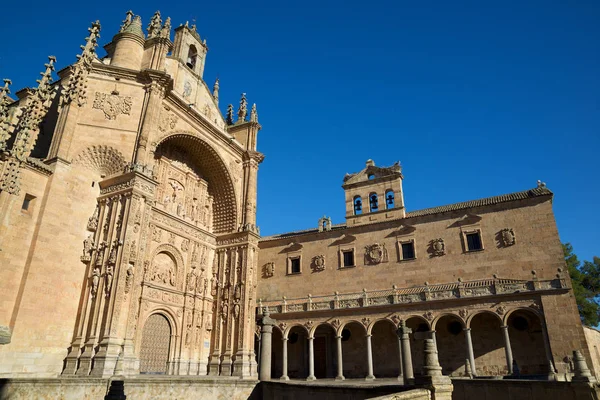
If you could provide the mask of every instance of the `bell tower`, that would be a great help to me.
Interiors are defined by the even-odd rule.
[[[174,48],[172,58],[176,59],[194,73],[198,78],[202,79],[208,48],[206,44],[206,40],[202,40],[196,29],[196,25],[189,26],[186,21],[186,25],[182,25],[175,29],[175,33]]]
[[[382,221],[393,218],[404,218],[405,212],[402,185],[403,177],[399,161],[389,167],[377,167],[373,160],[367,160],[365,168],[357,173],[346,175],[342,186],[345,192],[346,212],[346,218],[348,226]]]

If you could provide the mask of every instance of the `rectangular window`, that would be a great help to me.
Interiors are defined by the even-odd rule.
[[[414,242],[410,241],[412,242],[401,243],[402,253],[402,258],[403,260],[407,260],[414,259],[415,255]]]
[[[22,209],[20,209],[24,212],[30,212],[32,208],[32,204],[34,199],[36,197],[29,194],[26,194],[22,204]]]
[[[295,257],[297,258],[291,258],[290,261],[290,274],[297,274],[301,273],[300,257]]]
[[[347,250],[349,251],[344,251],[342,252],[343,256],[343,267],[353,267],[354,265],[354,251],[352,250]]]
[[[481,250],[483,249],[480,234],[480,232],[476,231],[478,232],[467,233],[466,235],[467,245],[468,251],[476,251]]]

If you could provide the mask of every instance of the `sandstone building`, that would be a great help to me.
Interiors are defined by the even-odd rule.
[[[409,384],[422,374],[425,344],[436,346],[443,374],[457,377],[532,376],[555,380],[571,379],[573,350],[579,350],[597,368],[597,354],[591,354],[579,318],[552,211],[552,192],[543,185],[521,192],[417,211],[406,211],[401,166],[379,167],[370,159],[360,172],[344,177],[346,223],[335,225],[324,216],[315,229],[260,238],[256,222],[256,175],[263,156],[257,149],[258,113],[243,93],[236,111],[230,104],[224,116],[219,109],[219,81],[209,90],[203,76],[208,48],[193,25],[179,25],[171,42],[171,22],[156,13],[144,31],[140,17],[130,12],[100,59],[96,52],[101,24],[93,22],[77,62],[57,72],[59,81],[51,81],[56,59],[50,57],[36,89],[21,89],[12,100],[7,79],[0,95],[0,344],[0,377],[104,377],[148,374],[233,376],[256,379],[258,353],[267,379],[358,379],[397,378]]]

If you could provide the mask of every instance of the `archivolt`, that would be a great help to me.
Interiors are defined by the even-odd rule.
[[[235,191],[232,179],[226,165],[219,155],[216,150],[203,140],[190,134],[174,134],[161,139],[161,141],[156,144],[155,157],[160,156],[162,146],[174,146],[180,148],[191,156],[196,161],[196,166],[204,177],[208,182],[208,191],[214,198],[214,216],[213,221],[214,233],[224,233],[236,231],[237,217],[237,211]]]
[[[91,170],[98,172],[102,178],[122,172],[126,162],[124,156],[116,149],[112,147],[104,145],[93,145],[80,152],[74,161],[74,164],[79,164]]]

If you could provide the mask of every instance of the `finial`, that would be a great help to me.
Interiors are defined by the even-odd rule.
[[[258,122],[258,117],[256,103],[254,103],[251,109],[250,117],[250,121],[253,122]]]
[[[122,28],[121,33],[128,33],[133,34],[143,39],[145,39],[145,37],[144,33],[142,29],[142,21],[140,16],[139,15],[135,15],[132,21]]]
[[[213,98],[217,104],[218,106],[219,98],[219,87],[220,89],[219,82],[219,78],[217,77],[214,84],[213,89]]]
[[[157,10],[154,14],[147,28],[148,34],[148,38],[158,37],[161,32],[162,22],[160,11]]]
[[[4,85],[4,87],[0,88],[0,104],[3,104],[5,100],[11,92],[10,93],[9,85],[13,84],[11,83],[13,82],[9,79],[3,79]]]
[[[537,186],[538,188],[542,188],[546,187],[546,183],[541,181],[542,180],[537,180]]]
[[[132,10],[130,10],[126,12],[126,18],[122,23],[120,30],[120,32],[122,32],[131,24],[132,20],[134,14],[133,14]]]
[[[171,23],[171,18],[169,17],[168,16],[160,32],[160,37],[170,39]]]
[[[242,93],[241,96],[240,104],[238,112],[238,122],[245,122],[247,114],[247,104],[246,93]]]
[[[45,91],[49,89],[49,85],[53,80],[52,75],[52,71],[54,71],[54,64],[56,61],[56,56],[48,56],[49,63],[43,64],[46,68],[44,72],[39,74],[43,77],[39,80],[37,80],[38,86],[37,90],[40,91],[40,90]]]
[[[226,120],[227,125],[233,125],[234,111],[233,105],[231,104],[229,104],[227,109],[227,113]]]
[[[82,54],[78,55],[77,56],[78,61],[87,65],[91,64],[93,60],[95,52],[95,48],[97,47],[97,41],[100,36],[99,34],[101,27],[99,20],[92,22],[91,28],[88,28],[89,36],[85,38],[87,44],[79,46],[82,50]]]

